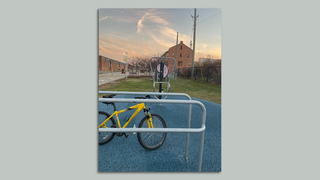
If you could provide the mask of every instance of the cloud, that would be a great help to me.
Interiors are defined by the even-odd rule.
[[[201,48],[204,49],[207,47],[208,47],[208,45],[203,43],[199,43],[200,46],[201,44]]]
[[[146,19],[144,18],[150,13],[145,13],[145,14],[138,22],[137,26],[138,30],[137,28],[137,33],[139,33],[143,27],[143,26],[142,22]]]
[[[119,50],[123,51],[123,52],[127,50],[121,47],[124,47],[122,46],[121,45],[121,41],[119,45],[119,40],[117,41],[113,39],[109,39],[108,42],[110,43],[107,43],[99,39],[99,43],[103,44],[105,45],[100,45],[106,47],[111,50],[113,50],[108,52],[111,52],[116,49]]]
[[[168,25],[169,23],[165,20],[159,16],[152,12],[146,12],[139,20],[137,24],[137,33],[141,32],[141,29],[145,26],[142,23],[145,21],[152,22],[150,23],[155,23],[159,25]]]
[[[111,53],[111,51],[107,50],[107,49],[100,45],[99,46],[99,54],[107,53]]]
[[[106,16],[100,19],[99,18],[99,22],[108,18],[110,18],[110,16]]]
[[[164,25],[168,25],[169,23],[160,17],[155,15],[152,15],[147,18],[147,19],[158,24]]]
[[[151,33],[148,35],[150,35],[152,39],[156,41],[157,43],[166,48],[170,48],[168,47],[174,46],[172,44],[168,43],[169,42],[161,38],[159,38]]]
[[[118,38],[120,37],[113,37],[115,38],[108,36],[109,37],[104,36],[100,36],[99,39],[99,54],[104,56],[115,60],[122,61],[122,53],[126,51],[129,55],[129,57],[130,57],[138,55],[146,55],[150,53],[150,52],[153,53],[157,48],[153,47],[152,44],[146,44],[142,42],[136,41],[132,41],[122,40]]]
[[[158,28],[160,28],[160,33],[165,36],[166,36],[171,39],[176,39],[177,33],[177,32],[172,29],[168,27],[163,26]]]
[[[156,38],[156,36],[152,35],[159,41],[157,42],[153,41],[149,41],[145,42],[137,40],[133,40],[123,39],[123,37],[118,37],[114,35],[106,36],[100,35],[99,38],[99,55],[101,55],[115,60],[122,61],[122,53],[126,51],[129,55],[129,57],[140,55],[141,56],[151,56],[164,53],[168,48],[168,47],[172,46],[171,44],[167,44],[164,40]],[[161,44],[159,47],[158,43]]]

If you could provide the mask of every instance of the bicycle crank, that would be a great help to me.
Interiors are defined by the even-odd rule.
[[[129,132],[128,134],[122,133],[116,133],[117,136],[120,136],[125,140],[123,136],[124,135],[127,139],[129,135]]]

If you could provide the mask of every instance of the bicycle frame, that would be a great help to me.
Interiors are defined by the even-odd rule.
[[[109,119],[115,115],[116,115],[117,123],[120,129],[121,128],[126,128],[127,126],[136,116],[142,109],[146,109],[144,103],[140,103],[140,104],[135,105],[126,109],[118,111],[115,110],[113,114],[108,117],[104,122],[99,125],[99,128],[102,128]],[[123,127],[121,127],[119,117],[118,119],[118,114],[120,114],[129,110],[133,110],[131,109],[137,109],[128,120]],[[150,113],[148,111],[148,114],[144,113],[147,115],[149,115],[149,118],[147,122],[149,128],[153,128],[152,118]]]

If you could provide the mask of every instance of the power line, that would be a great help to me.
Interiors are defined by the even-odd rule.
[[[200,15],[200,13],[201,13],[203,9],[200,9],[200,11],[198,15]]]
[[[221,13],[221,10],[220,12],[209,17],[197,23],[198,24],[208,19],[217,15]]]
[[[188,11],[188,10],[184,11],[183,12],[169,18],[167,20],[177,16],[184,13]]]

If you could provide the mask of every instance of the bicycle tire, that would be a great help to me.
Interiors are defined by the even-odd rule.
[[[153,133],[137,133],[138,140],[141,146],[146,149],[149,150],[154,150],[159,148],[164,142],[166,138],[167,133],[155,132],[151,132]],[[167,126],[163,118],[159,115],[155,114],[151,114],[152,118],[152,121],[154,128],[167,128]],[[145,116],[140,122],[138,128],[148,128],[148,126],[147,122],[148,116]],[[149,145],[149,141],[152,139],[151,145]]]
[[[98,135],[99,145],[101,145],[105,144],[109,142],[114,138],[115,134],[116,133],[106,132],[98,132]],[[99,125],[105,121],[109,116],[110,118],[110,114],[107,113],[102,111],[99,111],[98,122]],[[106,122],[106,127],[113,128],[117,127],[116,126],[116,123],[113,117],[112,116],[108,122]]]

